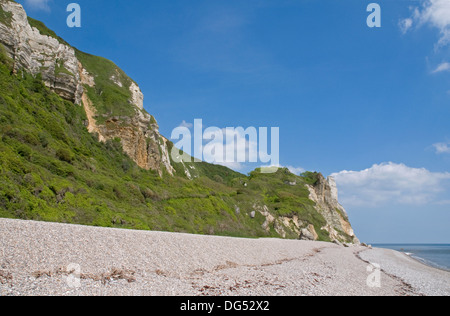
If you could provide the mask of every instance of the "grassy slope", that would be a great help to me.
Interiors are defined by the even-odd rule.
[[[285,216],[297,215],[301,219],[321,228],[325,221],[317,212],[308,198],[309,192],[302,184],[312,182],[311,177],[298,177],[283,169],[273,175],[265,175],[255,172],[247,177],[224,167],[202,163],[188,164],[196,167],[192,172],[197,178],[191,181],[185,178],[182,165],[174,164],[179,176],[159,178],[155,173],[141,169],[123,153],[119,142],[99,143],[93,135],[89,134],[84,125],[86,118],[83,108],[63,100],[46,88],[39,77],[35,78],[27,74],[11,75],[10,62],[0,46],[0,217],[18,218],[113,227],[252,237],[279,237],[273,228],[268,234],[261,226],[266,219],[259,214],[252,220],[248,214],[253,210],[253,205],[267,205],[274,214]],[[108,116],[127,116],[131,108],[128,102],[131,79],[111,61],[77,51],[77,56],[90,73],[95,74],[96,88],[88,90],[89,97],[93,100],[99,115],[97,119]],[[30,23],[44,33],[66,43],[40,22],[30,18]],[[124,85],[122,89],[108,80],[114,73]],[[320,230],[320,240],[329,240],[328,235]],[[295,181],[300,185],[290,186],[287,182]],[[293,232],[287,237],[298,238]],[[237,214],[236,205],[242,210]]]
[[[7,26],[11,26],[12,17],[12,13],[4,11],[0,9],[0,23],[1,23]]]
[[[130,87],[132,80],[118,67],[112,62],[104,58],[92,55],[76,50],[76,56],[83,66],[89,73],[94,75],[95,81],[95,87],[93,88],[86,85],[85,88],[89,97],[97,111],[96,121],[100,124],[104,123],[105,119],[114,116],[133,116],[135,112],[134,107],[130,106],[128,101],[131,97]],[[122,88],[111,80],[112,75],[122,83]]]

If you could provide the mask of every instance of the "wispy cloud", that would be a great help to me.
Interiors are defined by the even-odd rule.
[[[32,9],[37,10],[50,11],[50,7],[49,4],[51,0],[25,0],[25,5]]]
[[[441,47],[450,44],[450,0],[423,0],[421,6],[412,8],[412,16],[401,20],[399,24],[400,28],[403,33],[406,33],[415,26],[420,27],[424,25],[430,25],[440,31],[440,38],[437,47]]]
[[[407,19],[404,19],[399,22],[399,26],[403,34],[405,34],[410,30],[413,25],[413,19],[409,18],[405,18]]]
[[[437,143],[433,145],[433,146],[436,152],[436,154],[449,154],[450,152],[450,143]]]
[[[253,139],[246,134],[246,130],[242,129],[233,129],[229,130],[227,129],[212,128],[206,129],[203,135],[204,140],[209,140],[204,146],[203,152],[205,161],[223,165],[231,167],[233,169],[237,167],[240,169],[242,168],[242,160],[255,163],[259,161],[249,161],[251,156],[256,159],[258,158],[258,143],[257,134]],[[218,138],[215,136],[221,136]]]
[[[365,206],[376,207],[387,205],[396,205],[400,204],[409,205],[414,205],[437,204],[447,201],[450,193],[450,173],[446,172],[432,172],[424,168],[415,168],[409,167],[403,164],[390,163],[375,164],[370,168],[360,171],[343,171],[333,174],[337,182],[343,204],[346,206]]]
[[[306,170],[304,168],[300,167],[286,166],[286,168],[288,168],[290,172],[296,175],[299,175],[305,172]]]
[[[439,73],[441,72],[450,71],[450,63],[446,62],[445,62],[441,64],[431,73]]]
[[[192,123],[189,123],[184,120],[183,119],[182,123],[180,123],[179,127],[185,127],[189,129],[190,129],[194,126],[193,125]]]

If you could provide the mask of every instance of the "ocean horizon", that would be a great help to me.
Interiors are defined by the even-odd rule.
[[[374,247],[381,248],[390,249],[402,252],[415,259],[429,266],[440,269],[445,270],[450,272],[450,244],[373,244]]]

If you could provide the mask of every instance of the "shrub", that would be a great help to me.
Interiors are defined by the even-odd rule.
[[[28,146],[24,145],[20,145],[17,150],[17,153],[21,156],[27,159],[29,159],[31,157],[32,153],[32,151]]]
[[[121,189],[117,186],[116,185],[113,189],[113,191],[117,199],[120,200],[124,199],[126,196],[123,194]]]
[[[122,162],[122,169],[124,173],[127,173],[131,168],[132,170],[133,164],[130,160],[126,159],[125,158]]]
[[[47,148],[48,144],[49,146],[49,141],[47,137],[44,133],[39,133],[39,137],[38,135],[39,141],[40,143],[43,148]]]
[[[59,160],[69,163],[73,163],[72,162],[74,158],[74,157],[71,151],[67,149],[63,148],[61,148],[57,150],[56,155]]]
[[[304,179],[307,184],[314,185],[318,183],[321,174],[317,172],[306,172],[301,175]]]
[[[24,136],[24,141],[32,145],[38,145],[40,142],[38,138],[33,134],[29,132],[26,132]]]
[[[13,65],[13,61],[7,54],[6,50],[2,44],[0,44],[0,63],[5,65],[6,66],[8,70],[12,70]],[[1,15],[3,11],[1,9],[0,11],[0,21],[1,19]]]

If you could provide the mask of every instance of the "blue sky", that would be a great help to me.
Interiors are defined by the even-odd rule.
[[[68,42],[83,51],[111,59],[139,84],[145,96],[145,108],[157,118],[163,135],[170,136],[172,130],[183,122],[193,123],[194,119],[201,118],[206,126],[280,127],[280,150],[281,164],[297,170],[309,170],[336,175],[342,203],[346,208],[358,236],[366,242],[450,243],[450,0],[406,0],[374,1],[381,5],[382,28],[371,29],[366,25],[368,1],[360,0],[247,0],[93,1],[79,0],[82,10],[82,27],[70,29],[66,24],[66,7],[71,1],[57,0],[22,0],[29,15],[44,22]],[[248,172],[253,166],[242,165],[241,172]]]

